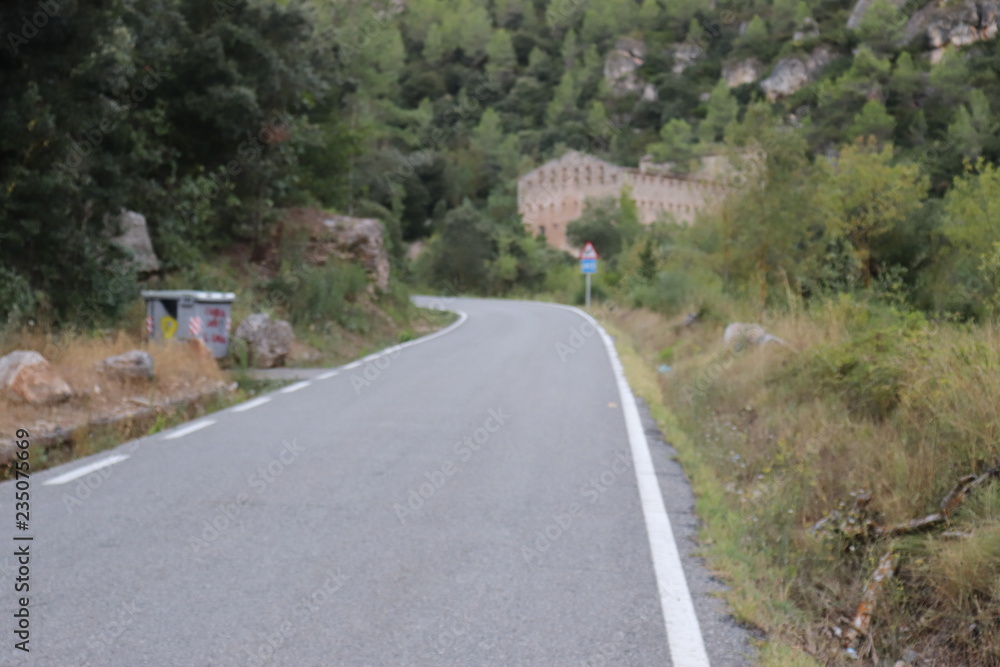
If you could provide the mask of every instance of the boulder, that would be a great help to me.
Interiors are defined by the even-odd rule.
[[[615,48],[610,51],[606,57],[603,71],[605,80],[608,84],[613,94],[620,96],[631,94],[638,94],[647,101],[654,101],[657,97],[655,89],[651,84],[641,80],[637,73],[638,68],[643,64],[646,51],[645,44],[641,41],[629,38],[623,38],[616,41]]]
[[[768,78],[761,82],[760,86],[765,93],[769,101],[774,102],[780,99],[791,95],[815,79],[820,72],[833,58],[833,54],[827,47],[819,47],[809,54],[787,57],[778,61]]]
[[[146,219],[142,214],[133,211],[123,210],[120,217],[121,235],[111,241],[130,255],[131,255],[136,271],[146,273],[158,271],[161,267],[154,251],[148,230]]]
[[[154,363],[150,353],[140,350],[132,350],[125,353],[106,358],[97,365],[101,371],[107,374],[115,376],[121,379],[134,379],[151,380],[154,376]]]
[[[279,320],[272,320],[268,315],[261,313],[256,313],[247,317],[236,329],[235,337],[247,341],[250,363],[259,368],[269,368],[283,366],[295,340],[294,333],[291,326],[287,321]]]
[[[390,263],[383,236],[381,221],[371,218],[355,218],[346,216],[334,215],[325,217],[322,224],[329,233],[327,247],[328,251],[341,257],[354,259],[362,265],[375,285],[382,290],[387,290],[390,274]],[[323,239],[317,239],[321,245]]]
[[[748,58],[723,65],[722,76],[726,81],[729,88],[733,88],[747,83],[751,83],[758,80],[762,72],[762,64],[755,58]]]
[[[36,405],[47,405],[63,402],[71,398],[73,392],[67,382],[55,372],[47,360],[39,353],[32,351],[14,351],[0,359],[0,387],[11,400]]]
[[[787,347],[789,343],[777,337],[767,333],[761,325],[752,323],[737,323],[730,323],[724,331],[724,341],[726,345],[740,349],[748,345],[757,346],[773,342]]]

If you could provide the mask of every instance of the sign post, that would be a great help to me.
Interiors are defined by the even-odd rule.
[[[597,273],[597,262],[599,257],[592,243],[588,241],[583,248],[580,253],[581,272],[585,275],[586,289],[585,306],[589,309],[591,298],[591,274]]]

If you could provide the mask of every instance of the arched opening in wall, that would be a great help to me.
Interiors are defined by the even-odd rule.
[[[546,226],[544,225],[539,225],[538,228],[538,234],[544,236],[546,236]]]
[[[605,179],[604,168],[605,167],[601,166],[599,168],[598,174],[598,178],[599,184],[604,184]]]
[[[612,184],[617,184],[617,173],[612,173],[611,176],[611,180]]]
[[[585,181],[587,185],[591,184],[591,168],[588,164],[585,168]]]

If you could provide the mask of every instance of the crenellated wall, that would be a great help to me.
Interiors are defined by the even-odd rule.
[[[650,225],[661,213],[668,212],[680,222],[691,223],[697,210],[722,200],[727,188],[719,182],[705,178],[680,178],[653,171],[645,162],[639,169],[618,166],[576,151],[571,151],[523,175],[518,182],[518,210],[532,235],[543,232],[551,245],[564,250],[573,250],[566,238],[566,226],[582,215],[585,199],[618,198],[624,185],[631,185],[642,223]]]

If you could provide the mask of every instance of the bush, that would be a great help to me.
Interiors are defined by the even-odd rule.
[[[360,265],[354,264],[331,263],[324,266],[299,266],[294,270],[284,266],[276,277],[266,283],[265,288],[272,303],[281,306],[293,325],[319,325],[333,321],[349,329],[363,328],[360,307],[355,303],[368,285],[366,273]]]

